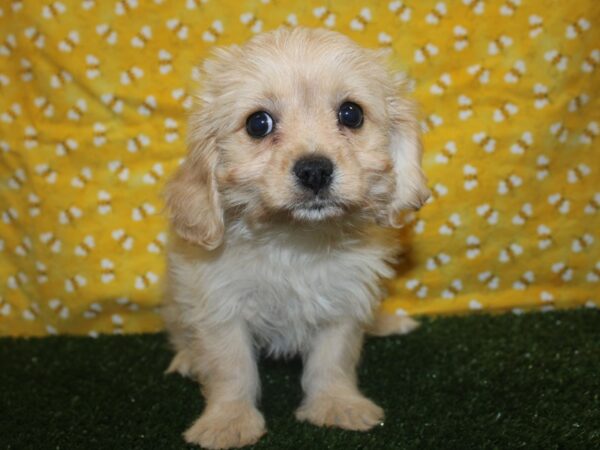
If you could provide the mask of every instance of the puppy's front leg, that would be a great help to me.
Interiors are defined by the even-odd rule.
[[[295,415],[300,420],[305,420],[319,426],[334,426],[352,430],[368,430],[383,420],[383,410],[361,394],[357,387],[356,366],[358,362],[362,345],[363,332],[361,327],[353,322],[329,325],[316,334],[311,343],[310,349],[304,356],[304,371],[302,379],[302,385],[305,392],[305,399]]]
[[[194,371],[199,375],[206,401],[206,406],[202,414],[184,434],[186,441],[193,444],[198,444],[205,448],[218,449],[246,446],[255,443],[265,432],[264,416],[256,409],[256,401],[260,390],[258,372],[250,335],[242,321],[235,321],[230,323],[201,330],[200,334],[194,341],[194,347],[190,349],[194,359]]]

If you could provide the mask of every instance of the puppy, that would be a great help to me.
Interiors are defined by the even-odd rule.
[[[198,104],[189,120],[189,153],[165,190],[173,233],[168,254],[168,286],[163,315],[177,353],[168,370],[194,377],[201,383],[206,403],[203,413],[184,434],[186,441],[208,448],[240,447],[256,442],[265,431],[265,422],[256,405],[260,390],[256,361],[259,352],[274,356],[301,355],[304,365],[301,384],[306,395],[295,416],[319,426],[335,426],[351,430],[367,430],[382,421],[384,411],[358,391],[356,372],[364,331],[375,323],[374,334],[408,331],[417,324],[412,319],[374,318],[374,314],[383,294],[379,279],[395,276],[391,264],[398,249],[390,228],[401,226],[400,212],[419,209],[430,195],[421,168],[421,146],[414,104],[406,97],[406,81],[389,73],[377,52],[361,48],[341,34],[320,29],[281,29],[254,37],[246,45],[219,49],[203,66],[202,88],[197,96]]]

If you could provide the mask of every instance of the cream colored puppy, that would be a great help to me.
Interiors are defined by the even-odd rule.
[[[301,355],[305,364],[301,383],[306,395],[295,416],[320,426],[335,426],[353,430],[367,430],[383,420],[383,410],[358,391],[356,372],[364,331],[375,322],[374,314],[382,296],[380,280],[395,275],[390,265],[398,249],[389,228],[400,226],[398,216],[401,211],[418,209],[430,195],[421,168],[421,146],[413,102],[406,98],[405,81],[390,74],[374,51],[362,49],[346,37],[332,31],[302,29],[282,29],[257,36],[244,45],[220,49],[203,66],[202,88],[197,97],[199,103],[190,118],[189,154],[166,189],[166,200],[174,233],[169,251],[169,286],[163,315],[177,353],[169,369],[197,378],[202,385],[207,407],[184,435],[187,441],[209,448],[239,447],[256,442],[265,431],[265,422],[256,405],[260,390],[256,359],[260,351],[275,356]],[[414,320],[379,319],[374,334],[408,331],[415,326]]]

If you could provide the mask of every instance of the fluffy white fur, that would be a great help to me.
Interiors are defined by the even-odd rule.
[[[196,377],[202,386],[207,408],[185,434],[186,441],[210,448],[238,447],[256,442],[265,431],[264,419],[255,406],[260,391],[256,360],[260,350],[274,356],[301,355],[304,361],[302,384],[306,397],[295,415],[314,424],[366,431],[383,419],[383,411],[357,390],[356,371],[364,330],[380,335],[408,331],[417,325],[412,319],[374,316],[383,294],[379,280],[395,275],[390,264],[399,251],[389,227],[399,226],[400,211],[419,208],[429,195],[420,167],[421,147],[413,104],[407,99],[403,80],[395,81],[378,55],[331,31],[301,29],[283,29],[258,36],[244,46],[218,50],[213,58],[204,64],[204,78],[198,107],[190,119],[190,154],[167,188],[167,202],[174,232],[169,249],[169,283],[163,314],[177,352],[169,370]],[[328,195],[316,200],[299,187],[290,167],[306,154],[326,155],[336,166]],[[246,117],[258,110],[271,111],[277,122],[276,132],[260,140],[249,137],[244,128]],[[362,105],[366,121],[360,130],[346,130],[337,123],[337,107],[348,99]],[[317,200],[325,205],[320,209],[311,208]]]

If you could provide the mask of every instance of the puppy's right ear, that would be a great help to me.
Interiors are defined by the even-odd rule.
[[[173,229],[183,238],[210,250],[216,249],[222,242],[224,231],[224,220],[215,173],[218,157],[214,133],[202,124],[210,123],[207,112],[203,109],[191,116],[188,149],[186,158],[176,173],[167,185],[165,193],[167,209]]]

